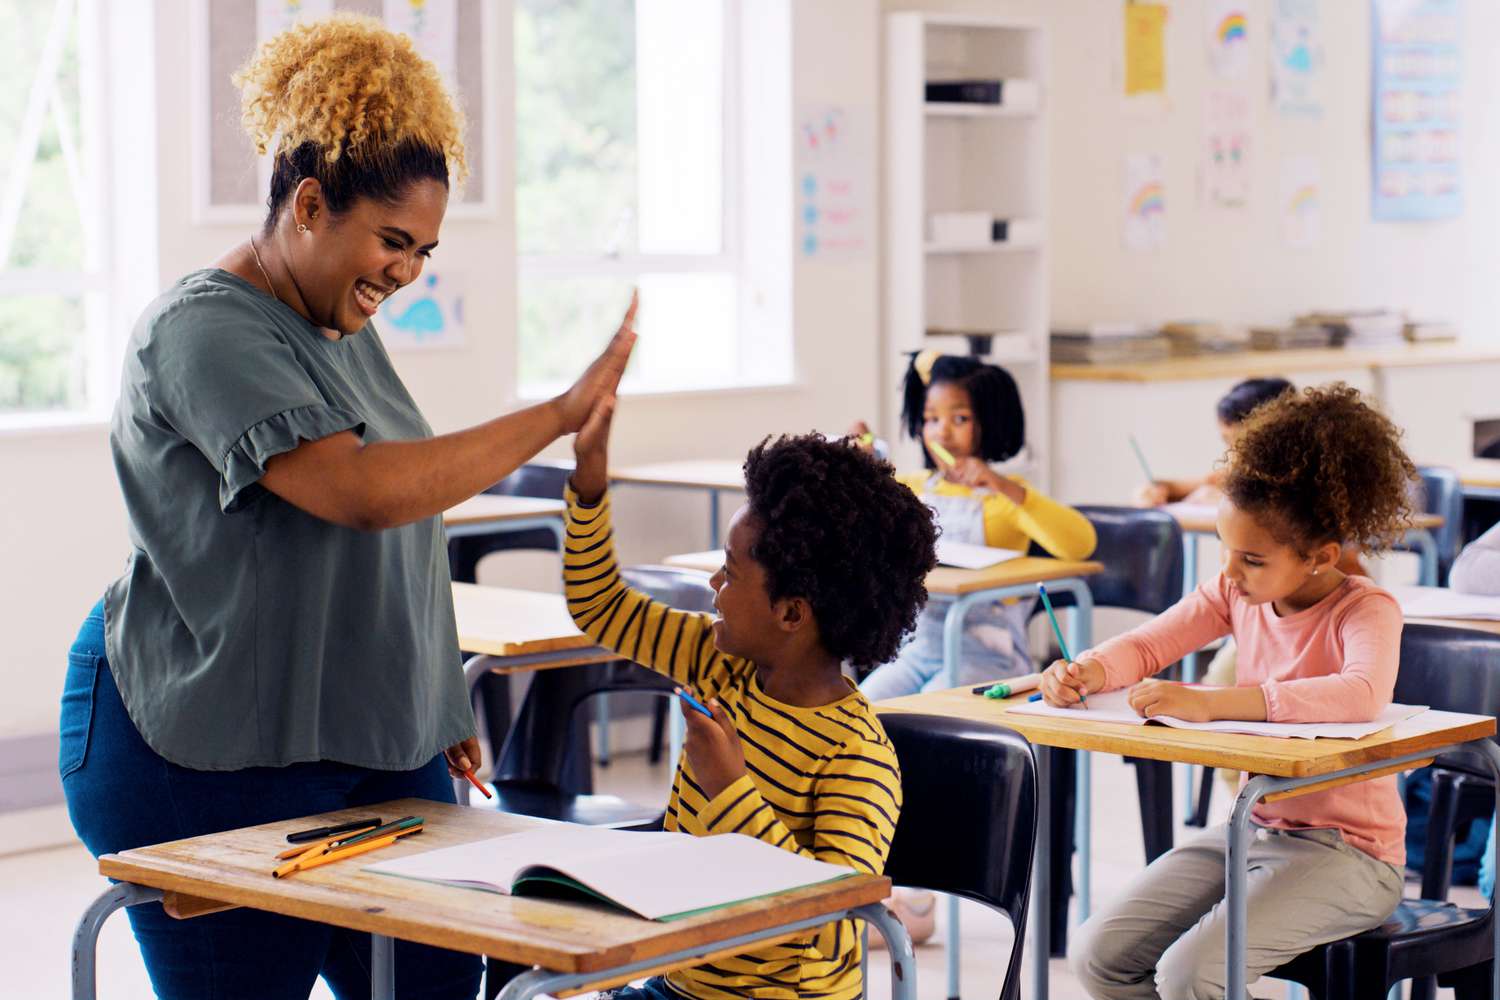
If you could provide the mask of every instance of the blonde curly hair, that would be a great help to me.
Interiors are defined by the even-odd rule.
[[[262,44],[251,59],[231,79],[242,91],[242,121],[258,153],[275,152],[278,175],[284,166],[294,188],[301,176],[316,175],[323,184],[353,181],[352,195],[370,194],[369,186],[411,180],[412,164],[398,162],[415,158],[426,162],[415,173],[431,176],[434,162],[442,163],[444,184],[449,173],[459,182],[468,174],[463,141],[464,118],[433,64],[417,53],[409,37],[389,30],[372,17],[342,13],[298,25]],[[273,177],[272,212],[280,206]],[[373,172],[373,177],[359,177],[360,172]]]
[[[1413,464],[1401,446],[1402,432],[1391,420],[1364,401],[1359,392],[1343,382],[1286,393],[1255,408],[1244,421],[1228,458],[1225,492],[1236,507],[1267,518],[1302,553],[1330,540],[1378,551],[1388,547],[1410,526],[1412,489],[1418,478]]]

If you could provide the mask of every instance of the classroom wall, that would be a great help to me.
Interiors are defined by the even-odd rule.
[[[1500,77],[1500,3],[1465,3],[1463,142],[1465,211],[1458,220],[1430,223],[1378,223],[1371,220],[1369,154],[1370,4],[1364,0],[1321,0],[1325,63],[1324,115],[1317,121],[1286,121],[1273,114],[1269,96],[1268,44],[1270,0],[1250,0],[1250,74],[1233,85],[1251,95],[1255,127],[1250,153],[1254,178],[1248,207],[1231,209],[1201,205],[1197,188],[1206,90],[1223,85],[1209,68],[1203,20],[1207,4],[1188,0],[1171,1],[1166,44],[1167,99],[1161,112],[1126,112],[1120,82],[1122,0],[884,0],[884,9],[1030,17],[1051,27],[1052,80],[1047,99],[1050,122],[1052,310],[1054,325],[1117,320],[1153,322],[1204,318],[1240,323],[1277,323],[1304,309],[1372,306],[1408,308],[1417,316],[1457,320],[1466,339],[1500,346],[1500,123],[1493,111]],[[1164,155],[1168,233],[1164,249],[1138,253],[1125,250],[1122,239],[1124,154],[1146,152]],[[1314,249],[1291,249],[1283,241],[1277,209],[1282,156],[1315,154],[1321,167],[1322,240]]]
[[[64,431],[0,435],[0,554],[0,618],[7,641],[3,670],[6,696],[0,699],[0,740],[54,732],[67,647],[85,611],[122,568],[128,548],[124,513],[109,460],[106,427],[91,426]],[[796,341],[797,384],[780,388],[627,399],[616,420],[616,454],[621,462],[738,455],[766,433],[822,428],[840,431],[853,417],[874,412],[877,394],[876,358],[868,348],[877,336],[878,258],[874,240],[866,252],[839,259],[797,259],[792,268],[792,317]],[[442,255],[475,262],[487,279],[471,283],[467,345],[453,351],[396,355],[396,367],[439,432],[485,420],[515,407],[515,233],[512,207],[506,203],[491,220],[451,220],[444,226]],[[247,234],[242,226],[197,226],[191,217],[192,60],[167,55],[190,51],[189,0],[157,0],[160,229],[160,279],[163,284],[210,261]],[[824,0],[786,7],[792,34],[791,89],[793,104],[841,104],[858,109],[873,123],[878,116],[878,9],[873,0]],[[628,560],[639,561],[706,547],[706,502],[696,495],[634,490],[619,499],[621,549]],[[511,67],[501,60],[501,164],[513,162]],[[873,128],[863,134],[860,182],[875,198],[877,136]],[[498,51],[509,53],[508,4],[496,14]],[[541,581],[534,566],[522,572],[540,586],[551,586],[553,567]]]

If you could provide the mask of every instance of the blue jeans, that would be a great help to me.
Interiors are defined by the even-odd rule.
[[[406,797],[453,803],[452,785],[441,756],[413,772],[386,772],[327,762],[215,772],[191,770],[168,762],[146,745],[127,714],[106,660],[102,601],[88,615],[69,654],[60,723],[60,770],[70,816],[80,838],[94,856],[203,834]],[[307,997],[320,974],[340,1000],[369,997],[371,989],[369,935],[245,908],[179,921],[166,915],[159,902],[133,907],[127,911],[155,991],[162,1000],[277,1000]],[[406,942],[396,943],[396,993],[403,998],[468,1000],[478,993],[482,969],[480,957]]]
[[[684,995],[668,985],[663,977],[658,976],[647,980],[638,987],[625,987],[600,994],[601,1000],[684,1000]]]

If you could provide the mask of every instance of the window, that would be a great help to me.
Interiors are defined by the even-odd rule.
[[[0,0],[0,424],[16,425],[53,415],[101,417],[111,403],[118,379],[118,349],[130,320],[121,318],[121,278],[110,240],[120,221],[109,212],[117,185],[138,183],[137,163],[150,152],[119,158],[106,148],[111,136],[105,121],[123,112],[149,137],[155,114],[141,106],[142,52],[132,51],[133,71],[110,75],[106,40],[115,21],[130,20],[135,25],[119,36],[135,47],[151,29],[139,10],[124,13],[100,0]],[[153,283],[155,241],[139,236],[131,245],[143,255],[128,267]],[[130,215],[155,209],[154,192],[136,190]],[[137,133],[133,146],[151,148]]]
[[[768,365],[763,347],[741,336],[746,286],[743,273],[738,120],[737,0],[516,0],[515,34],[517,141],[516,193],[519,264],[519,375],[521,395],[535,398],[555,392],[577,375],[617,323],[633,284],[640,288],[643,337],[625,385],[627,391],[667,391],[783,381],[790,361]]]

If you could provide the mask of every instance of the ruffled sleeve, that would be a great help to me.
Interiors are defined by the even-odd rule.
[[[272,457],[293,450],[303,441],[315,441],[349,429],[363,437],[366,424],[355,413],[332,406],[319,404],[296,407],[276,414],[248,428],[223,457],[219,495],[220,508],[226,513],[232,513],[255,499],[261,489],[257,484],[266,471],[266,464]]]

